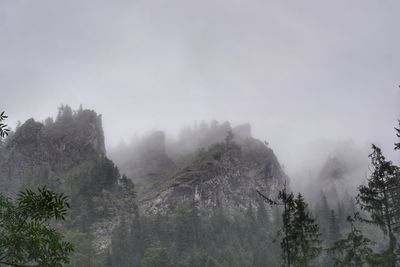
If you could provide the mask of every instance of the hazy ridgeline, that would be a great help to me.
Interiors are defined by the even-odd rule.
[[[215,121],[183,128],[177,139],[169,139],[163,131],[154,131],[106,152],[101,117],[95,111],[82,109],[74,111],[68,106],[61,106],[55,120],[50,118],[42,123],[31,119],[20,125],[0,143],[0,182],[2,193],[12,196],[25,188],[35,188],[45,185],[51,189],[69,195],[71,206],[65,222],[59,225],[67,239],[76,245],[69,266],[277,266],[292,261],[293,266],[327,266],[353,264],[383,266],[382,255],[392,255],[395,250],[388,250],[387,242],[397,236],[397,228],[393,228],[393,236],[376,230],[385,226],[364,223],[374,211],[360,208],[364,202],[360,197],[359,185],[372,186],[366,179],[393,172],[394,180],[398,175],[397,167],[379,157],[380,150],[375,150],[372,165],[368,163],[368,156],[352,142],[341,142],[328,149],[332,151],[327,157],[316,162],[315,168],[305,170],[296,177],[289,177],[268,143],[252,137],[251,126],[247,124],[232,127],[229,122],[219,123]],[[346,258],[346,242],[353,242],[355,237],[365,241],[352,252],[354,257]],[[285,184],[289,192],[294,191],[293,199],[284,197]],[[375,173],[381,167],[388,166],[386,171]],[[390,198],[390,210],[397,199]],[[397,214],[390,221],[396,226]],[[348,223],[348,216],[357,221]],[[305,201],[297,193],[305,196]],[[293,239],[297,235],[304,238]]]
[[[0,266],[31,267],[276,267],[400,267],[400,185],[399,74],[400,66],[400,0],[271,1],[189,0],[126,0],[104,1],[100,0],[36,1],[13,0],[0,2]]]

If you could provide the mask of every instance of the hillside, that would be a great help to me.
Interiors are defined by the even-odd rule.
[[[125,147],[124,154],[112,153],[125,175],[121,175],[118,167],[106,155],[101,116],[92,110],[81,109],[74,112],[69,106],[62,106],[55,120],[49,118],[44,123],[30,119],[18,127],[0,146],[0,191],[13,198],[23,188],[34,188],[45,186],[68,195],[71,204],[71,208],[64,224],[60,226],[67,237],[77,245],[76,252],[72,259],[71,266],[99,266],[108,261],[118,261],[119,251],[128,251],[129,244],[152,246],[148,240],[141,241],[138,231],[144,227],[142,223],[153,225],[153,218],[164,216],[166,222],[173,219],[172,224],[176,224],[175,218],[182,208],[186,215],[195,216],[205,213],[210,220],[228,220],[248,214],[247,220],[251,220],[253,211],[257,213],[257,218],[260,228],[252,234],[257,236],[272,218],[272,210],[266,207],[256,192],[257,189],[273,197],[288,179],[274,153],[267,145],[251,136],[251,128],[248,124],[235,127],[231,127],[229,123],[203,125],[197,129],[185,129],[186,133],[173,142],[168,141],[164,133],[159,131],[150,134],[131,147]],[[257,241],[259,245],[266,246],[263,237]],[[146,229],[150,239],[155,238],[150,230]],[[144,249],[137,255],[139,260],[143,257]],[[122,248],[117,249],[120,240],[124,240]],[[134,183],[139,185],[137,198]],[[203,227],[206,232],[208,223],[205,219]],[[176,230],[178,237],[185,230]],[[233,235],[240,234],[231,229]],[[118,236],[130,237],[114,239]],[[112,266],[121,266],[114,262]],[[164,226],[156,224],[155,228]],[[225,215],[217,215],[221,211]]]
[[[67,106],[62,106],[55,121],[49,118],[43,123],[30,119],[16,129],[5,141],[1,147],[0,156],[0,189],[3,194],[13,197],[21,190],[25,188],[35,188],[45,186],[68,195],[71,205],[71,210],[64,226],[65,232],[73,236],[80,236],[78,242],[88,239],[93,252],[103,254],[110,245],[113,229],[118,224],[122,217],[134,217],[137,212],[134,189],[132,182],[120,174],[118,169],[111,160],[106,157],[101,116],[90,110],[83,110],[73,111]]]
[[[209,214],[217,208],[221,208],[231,214],[245,210],[251,205],[255,207],[259,206],[260,199],[256,192],[258,190],[270,196],[275,196],[278,190],[282,187],[284,182],[288,180],[272,150],[266,146],[262,142],[251,137],[237,138],[238,142],[228,139],[210,146],[207,150],[202,150],[196,153],[188,163],[182,165],[173,175],[156,183],[151,190],[141,197],[140,206],[145,214],[162,214],[167,213],[183,202],[191,202],[202,211]]]

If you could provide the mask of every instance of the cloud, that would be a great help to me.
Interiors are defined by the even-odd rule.
[[[176,132],[183,124],[195,121],[216,119],[252,123],[256,136],[269,141],[288,168],[297,162],[293,152],[305,150],[309,143],[317,139],[357,139],[360,143],[379,142],[389,151],[394,139],[392,128],[400,114],[398,107],[399,94],[400,40],[398,33],[400,3],[396,1],[300,1],[185,1],[181,0],[129,1],[120,0],[114,1],[55,1],[51,0],[29,1],[15,0],[0,2],[0,106],[9,113],[11,123],[33,117],[40,119],[55,113],[58,105],[65,102],[77,108],[80,103],[103,114],[108,145],[116,145],[122,137],[128,140],[133,133],[155,128]]]

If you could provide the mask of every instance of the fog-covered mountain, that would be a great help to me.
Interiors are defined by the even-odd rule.
[[[118,224],[122,217],[133,217],[137,212],[133,186],[131,181],[121,176],[118,169],[110,159],[106,157],[101,117],[94,111],[81,109],[75,112],[68,106],[61,106],[56,120],[49,118],[44,123],[29,119],[15,130],[4,142],[1,147],[0,168],[0,187],[3,194],[13,197],[24,188],[34,188],[46,186],[58,192],[68,194],[71,204],[71,209],[64,229],[74,236],[81,233],[84,239],[90,239],[91,247],[97,253],[105,253],[110,244],[113,228]]]
[[[278,259],[264,251],[275,253],[279,249],[276,244],[271,243],[280,221],[279,209],[267,205],[257,191],[272,199],[277,199],[278,192],[286,184],[290,191],[291,183],[274,152],[267,143],[254,138],[249,124],[233,126],[228,122],[220,123],[216,121],[184,128],[176,139],[171,138],[161,131],[155,131],[136,139],[130,144],[122,144],[106,153],[101,117],[95,111],[81,109],[74,111],[68,106],[62,106],[55,120],[49,118],[44,123],[30,119],[21,125],[2,142],[0,148],[0,184],[1,192],[13,198],[21,189],[45,186],[69,196],[71,207],[67,220],[61,227],[68,238],[77,244],[76,252],[72,258],[71,266],[154,266],[144,264],[147,260],[159,262],[155,266],[161,266],[165,255],[170,255],[167,266],[192,266],[191,261],[200,262],[205,258],[216,264],[203,266],[263,266],[264,261],[274,266]],[[337,212],[340,223],[345,223],[345,217],[355,211],[353,195],[365,169],[365,161],[358,150],[349,147],[327,158],[314,179],[310,180],[306,195],[312,202],[311,206],[320,222],[323,235],[327,237],[330,211]],[[240,247],[241,252],[237,255],[236,247]]]

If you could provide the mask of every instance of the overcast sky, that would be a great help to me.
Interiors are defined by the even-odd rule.
[[[389,153],[395,140],[393,128],[400,115],[400,14],[400,1],[370,0],[300,1],[176,0],[111,0],[0,0],[0,108],[9,114],[11,124],[33,117],[40,121],[55,113],[61,102],[78,109],[79,104],[103,114],[107,145],[114,146],[123,138],[128,141],[133,133],[143,133],[152,129],[164,129],[173,133],[186,124],[196,121],[216,119],[220,121],[229,120],[236,124],[250,121],[255,136],[269,141],[283,163],[290,169],[320,140],[336,141],[353,139],[361,145],[375,142],[382,145]]]

